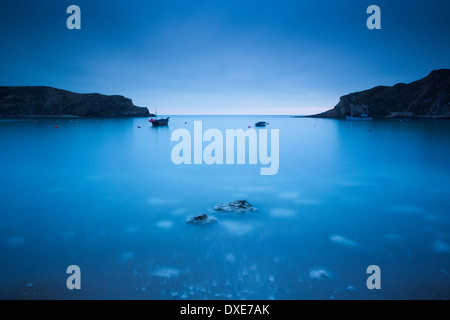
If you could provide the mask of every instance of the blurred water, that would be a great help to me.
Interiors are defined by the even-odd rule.
[[[51,119],[0,121],[0,298],[21,299],[123,298],[138,299],[383,299],[450,298],[450,121],[388,121],[356,122],[261,116],[206,116],[172,117],[168,128],[152,128],[145,119]],[[268,129],[280,129],[280,170],[276,176],[260,176],[260,165],[174,165],[169,156],[174,143],[170,141],[171,132],[178,128],[193,129],[193,120],[203,120],[203,128],[243,129],[257,121],[269,121]],[[214,204],[244,198],[259,209],[256,213],[243,215],[213,213]],[[82,275],[82,290],[70,291],[66,288],[66,267],[73,264],[80,266]],[[374,264],[381,267],[381,290],[368,290],[366,268]],[[218,222],[204,226],[186,225],[186,218],[202,211],[218,218]]]

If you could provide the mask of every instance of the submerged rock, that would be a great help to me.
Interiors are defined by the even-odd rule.
[[[335,234],[330,236],[330,241],[346,247],[357,248],[360,246],[354,241],[346,238],[341,235],[337,234]]]
[[[158,268],[152,272],[151,271],[151,275],[166,278],[176,278],[179,276],[180,272],[180,270],[176,268],[172,267],[162,267]]]
[[[214,217],[210,217],[206,214],[204,213],[200,213],[198,214],[197,214],[187,220],[187,223],[200,224],[207,224],[212,223],[217,221],[218,220]]]
[[[331,279],[331,275],[326,270],[322,269],[314,269],[310,271],[309,276],[311,280],[324,280]]]
[[[354,287],[350,285],[351,286],[347,286],[346,291],[348,292],[352,292],[356,291],[355,287]]]
[[[242,213],[256,211],[257,209],[258,208],[252,206],[252,205],[245,200],[238,200],[226,203],[222,203],[214,206],[214,210],[221,212],[237,212]]]

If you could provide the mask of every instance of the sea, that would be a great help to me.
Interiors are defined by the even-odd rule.
[[[180,116],[171,116],[168,127],[152,127],[146,118],[122,119],[48,118],[0,120],[0,299],[149,299],[153,300],[252,299],[262,300],[343,299],[450,299],[450,120],[390,120],[354,121],[273,116]],[[194,121],[201,121],[203,130],[217,129],[225,135],[226,129],[261,130],[279,130],[279,171],[272,175],[261,175],[261,162],[238,164],[175,164],[171,153],[178,142],[171,138],[176,129],[186,129],[194,137]],[[258,210],[245,213],[217,212],[214,206],[235,200],[246,200]],[[187,223],[188,219],[201,212],[218,220],[208,224]],[[266,128],[253,128],[256,121],[268,121]],[[80,268],[74,281],[69,266]],[[78,283],[79,289],[70,288],[69,283]],[[202,149],[210,143],[203,140]]]

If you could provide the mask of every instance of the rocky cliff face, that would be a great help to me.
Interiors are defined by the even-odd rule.
[[[118,95],[107,96],[95,93],[91,94],[83,94],[75,93],[50,87],[38,86],[8,87],[0,87],[0,116],[7,117],[36,116],[68,116],[91,117],[148,117],[150,114],[147,108],[134,106],[132,100]]]
[[[442,69],[433,71],[426,77],[422,79],[408,84],[400,83],[391,87],[385,86],[379,86],[372,89],[346,95],[341,97],[339,103],[331,110],[311,117],[332,118],[343,118],[350,114],[352,107],[354,116],[358,116],[368,110],[369,116],[376,118],[450,118],[450,69]]]

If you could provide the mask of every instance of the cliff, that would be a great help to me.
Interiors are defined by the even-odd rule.
[[[400,83],[393,86],[380,86],[367,90],[346,95],[341,97],[339,102],[334,108],[323,113],[311,116],[321,118],[345,118],[345,116],[350,114],[352,107],[355,117],[368,110],[369,116],[376,118],[450,118],[450,69],[441,69],[433,71],[426,77],[408,84]]]
[[[28,86],[12,87],[0,86],[0,116],[5,117],[46,116],[67,116],[90,117],[148,117],[150,114],[147,108],[134,106],[132,100],[118,95],[113,95],[109,96],[96,93],[88,94],[80,94],[50,87],[40,86]]]

